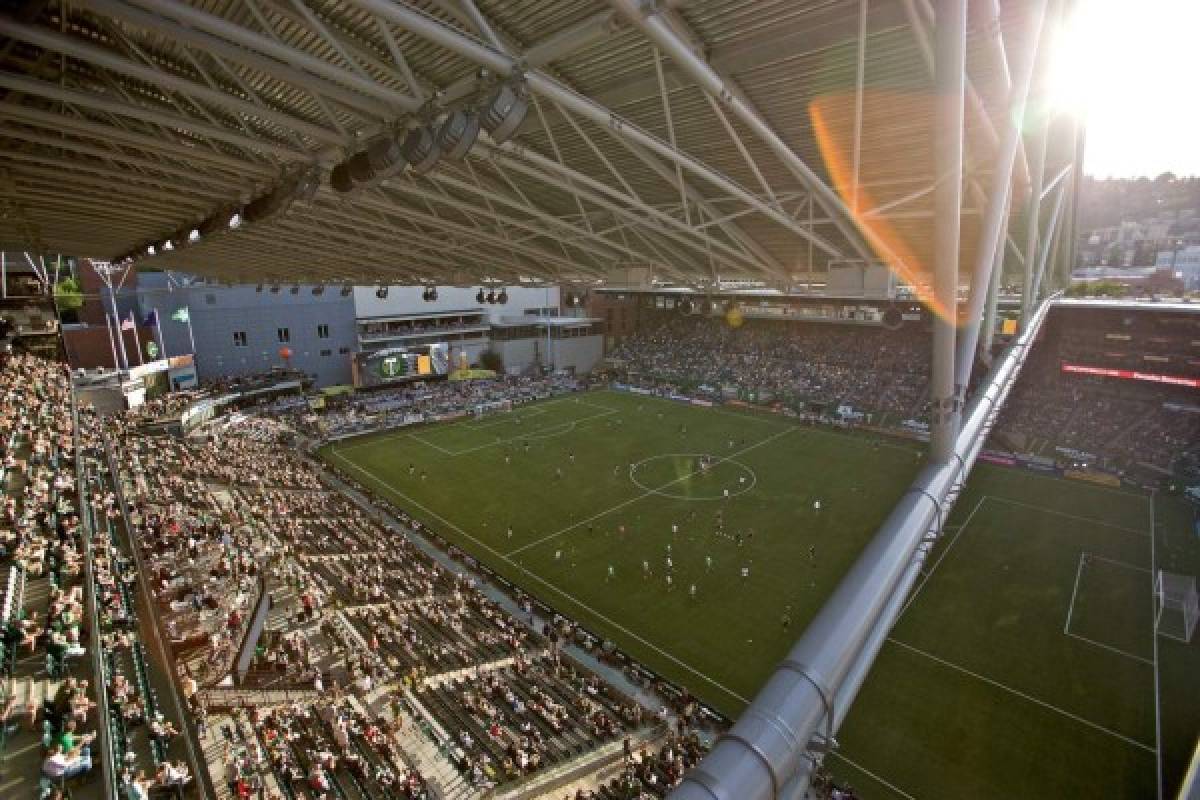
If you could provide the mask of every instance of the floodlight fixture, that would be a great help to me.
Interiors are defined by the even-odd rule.
[[[496,300],[496,295],[494,290],[490,290],[487,295],[486,299],[489,304],[495,304]]]
[[[479,304],[483,304],[485,301],[485,294],[482,288],[476,293],[476,302]]]
[[[412,172],[419,175],[423,175],[431,170],[441,158],[441,152],[434,133],[429,126],[424,125],[413,129],[407,134],[401,147],[404,157],[408,160]]]
[[[502,288],[500,292],[497,296],[496,301],[500,304],[506,304],[508,301],[508,297],[507,293],[506,288]]]
[[[386,299],[389,293],[389,288],[386,286],[379,286],[376,290],[376,297],[381,300]]]
[[[475,142],[480,132],[481,122],[480,114],[476,110],[468,108],[451,111],[442,123],[437,132],[436,142],[444,157],[457,162],[465,157]]]
[[[523,78],[517,76],[516,80],[510,80],[498,85],[488,97],[482,108],[482,124],[496,144],[502,144],[514,135],[524,121],[529,109],[528,93]]]

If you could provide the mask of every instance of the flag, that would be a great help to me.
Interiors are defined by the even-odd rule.
[[[143,327],[158,327],[159,322],[157,309],[152,309],[145,317],[143,323]]]
[[[178,309],[172,313],[170,318],[175,321],[182,322],[189,322],[190,319],[189,310],[186,306]]]
[[[135,330],[135,325],[133,313],[131,309],[130,315],[126,318],[123,318],[120,325],[120,329],[123,331]]]

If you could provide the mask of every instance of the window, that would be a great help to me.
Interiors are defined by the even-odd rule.
[[[328,357],[332,355],[332,350],[328,349],[324,349],[320,351],[320,356],[324,357]]]
[[[344,355],[349,354],[350,352],[350,348],[345,346],[339,348],[339,354]]]
[[[330,334],[329,328],[328,324],[317,324],[317,334],[318,338],[323,339],[329,338]]]
[[[244,331],[234,331],[233,336],[234,346],[239,347],[247,347],[247,333]]]
[[[216,303],[216,298],[214,294],[209,293],[205,295],[206,304],[212,305]]]
[[[277,338],[280,343],[286,343],[290,342],[290,329],[285,327],[277,329]]]

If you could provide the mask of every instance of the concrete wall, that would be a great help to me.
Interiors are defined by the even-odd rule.
[[[200,379],[262,372],[272,367],[286,365],[279,351],[285,347],[291,350],[290,366],[311,375],[318,387],[351,382],[350,362],[356,347],[356,337],[353,296],[342,297],[337,287],[327,288],[321,295],[314,295],[309,286],[302,286],[294,295],[288,286],[275,293],[248,285],[230,287],[195,285],[169,292],[155,291],[151,275],[143,275],[142,314],[158,309],[167,355],[191,352],[187,324],[170,319],[173,312],[188,307],[195,341],[197,371]],[[234,332],[245,332],[246,346],[239,346],[235,341]],[[328,338],[318,337],[318,325],[328,325]],[[289,341],[280,342],[278,330],[286,327]]]
[[[550,307],[559,309],[559,291],[557,287],[539,288],[507,287],[508,300],[506,304],[478,304],[476,296],[480,287],[438,287],[438,301],[426,302],[422,300],[423,286],[390,286],[385,300],[376,296],[377,287],[355,287],[353,295],[356,312],[359,319],[386,316],[400,316],[441,312],[470,311],[483,311],[488,322],[498,321],[502,316],[521,316],[528,309]]]
[[[559,339],[552,339],[550,345],[555,370],[573,369],[578,374],[585,374],[591,371],[603,357],[603,337],[598,335],[587,336]]]

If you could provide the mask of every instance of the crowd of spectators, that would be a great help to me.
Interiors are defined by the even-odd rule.
[[[571,376],[555,375],[543,377],[509,376],[459,381],[425,382],[380,389],[358,394],[346,400],[332,399],[330,408],[318,415],[287,407],[271,409],[289,416],[296,428],[313,437],[334,437],[425,421],[452,414],[472,412],[479,407],[510,403],[516,404],[576,390],[581,386],[579,380]]]
[[[665,312],[643,324],[634,334],[621,340],[611,354],[619,376],[637,384],[673,388],[714,396],[753,396],[760,402],[766,399],[802,408],[816,405],[827,409],[847,404],[857,410],[913,415],[920,411],[925,401],[929,370],[927,336],[907,327],[899,330],[814,323],[750,320],[740,325],[730,325],[724,319]]]
[[[1200,412],[1194,390],[1182,390],[1163,385],[1063,373],[1055,353],[1034,354],[1027,363],[1021,377],[1003,408],[998,429],[1002,436],[996,441],[1013,448],[1116,470],[1139,468],[1161,473],[1186,474],[1194,469],[1200,454]]]

